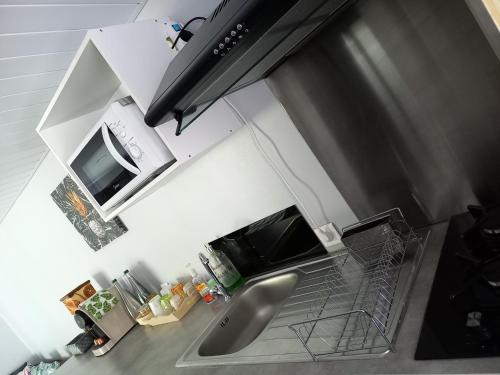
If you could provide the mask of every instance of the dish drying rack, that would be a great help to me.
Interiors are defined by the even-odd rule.
[[[346,248],[335,254],[322,269],[309,272],[307,269],[299,269],[304,277],[277,317],[273,319],[274,324],[286,322],[286,326],[293,332],[314,361],[336,357],[350,357],[354,355],[382,355],[392,350],[400,321],[405,309],[406,301],[422,256],[425,241],[429,231],[419,235],[409,227],[399,209],[394,209],[360,222],[343,230],[343,240]]]

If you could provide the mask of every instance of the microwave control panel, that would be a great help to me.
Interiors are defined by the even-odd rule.
[[[115,136],[122,146],[126,149],[128,153],[133,159],[137,160],[141,160],[144,153],[140,146],[137,143],[133,137],[127,140],[127,136],[126,127],[122,124],[120,119],[115,122],[110,123],[106,125]]]

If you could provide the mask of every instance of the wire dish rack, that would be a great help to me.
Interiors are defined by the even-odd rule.
[[[405,309],[405,301],[414,279],[423,251],[422,236],[417,235],[406,223],[399,209],[395,209],[356,224],[343,230],[343,242],[347,247],[332,258],[320,273],[316,270],[311,274],[306,270],[301,271],[306,275],[274,322],[286,322],[286,326],[295,334],[314,361],[342,356],[350,356],[356,354],[382,354],[392,349],[399,321]]]

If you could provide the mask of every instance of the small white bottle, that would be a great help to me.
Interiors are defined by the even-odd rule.
[[[172,296],[170,289],[171,289],[171,284],[169,283],[163,283],[161,286],[162,288],[160,292],[160,304],[167,314],[173,313],[173,309],[170,303]]]
[[[158,316],[167,315],[172,311],[169,312],[163,308],[163,306],[161,303],[161,299],[159,295],[155,295],[148,303],[149,306],[154,316]]]
[[[203,299],[207,304],[212,302],[214,300],[214,296],[211,294],[208,286],[206,282],[197,272],[192,266],[190,262],[186,266],[186,267],[189,271],[192,278],[192,283],[196,289]]]

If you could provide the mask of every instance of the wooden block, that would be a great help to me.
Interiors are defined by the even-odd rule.
[[[196,293],[191,296],[186,298],[183,302],[178,310],[169,315],[153,317],[149,319],[145,320],[143,319],[137,320],[140,325],[144,325],[155,326],[169,323],[174,322],[181,320],[200,299],[200,294]]]
[[[496,25],[499,31],[500,31],[500,0],[483,0],[483,3]]]

